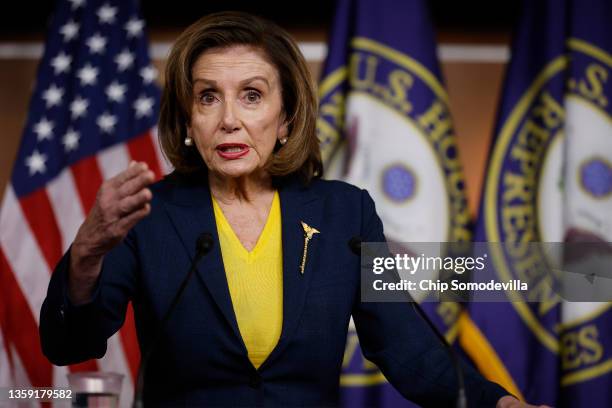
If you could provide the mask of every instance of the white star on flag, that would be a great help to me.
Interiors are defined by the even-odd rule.
[[[64,37],[64,41],[69,41],[75,38],[78,32],[79,28],[79,24],[78,24],[72,20],[69,21],[69,22],[64,25],[60,28],[60,32],[63,36]]]
[[[100,54],[104,52],[106,46],[107,40],[98,33],[96,33],[86,41],[86,43],[89,48],[91,53],[94,54]]]
[[[96,122],[97,124],[100,128],[103,133],[109,133],[113,131],[117,121],[116,117],[106,112],[104,113],[98,117]]]
[[[53,58],[50,65],[54,68],[54,72],[56,75],[62,73],[66,72],[69,70],[72,59],[73,58],[69,56],[62,52],[57,55],[57,56]]]
[[[126,49],[123,50],[123,51],[116,56],[115,61],[117,63],[119,71],[124,71],[132,66],[134,61],[134,56]]]
[[[124,28],[127,30],[127,34],[128,38],[139,36],[141,34],[144,27],[144,21],[133,17],[125,24]]]
[[[77,76],[80,80],[82,86],[89,85],[95,85],[98,73],[98,69],[92,66],[88,62],[88,64],[78,71]]]
[[[34,175],[36,173],[44,173],[46,170],[46,165],[45,163],[47,158],[45,154],[38,153],[38,150],[34,150],[31,156],[26,157],[26,164],[29,168],[29,172],[30,176]]]
[[[79,96],[77,96],[73,101],[70,106],[71,115],[73,119],[77,119],[85,114],[89,103],[86,99],[84,99]]]
[[[133,106],[136,112],[136,118],[140,118],[144,116],[148,116],[152,114],[152,109],[154,105],[154,99],[149,97],[149,98],[142,95],[135,101]]]
[[[157,71],[154,67],[149,65],[149,66],[145,67],[140,70],[140,76],[142,77],[145,84],[149,84],[155,80],[157,76]]]
[[[62,140],[62,144],[63,143],[65,147],[65,151],[67,152],[78,149],[79,135],[79,133],[70,128],[64,136]]]
[[[118,83],[117,81],[113,81],[106,89],[106,93],[109,99],[110,100],[116,102],[122,102],[124,98],[124,95],[126,91],[126,86]]]
[[[61,104],[61,102],[64,92],[63,88],[59,88],[53,83],[43,94],[43,98],[46,102],[47,109],[48,108]]]
[[[112,7],[107,3],[100,7],[97,12],[97,15],[101,24],[106,23],[110,24],[114,23],[117,11],[117,7]]]
[[[84,4],[84,0],[68,0],[71,4],[72,9],[76,9],[80,7]]]
[[[53,138],[52,132],[54,124],[52,121],[50,121],[43,117],[39,122],[35,124],[33,130],[37,135],[37,141],[49,140]]]

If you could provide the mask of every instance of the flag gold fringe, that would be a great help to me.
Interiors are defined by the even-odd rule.
[[[472,320],[467,312],[463,312],[459,318],[458,324],[459,328],[459,342],[464,351],[468,354],[479,370],[488,380],[495,382],[499,384],[521,401],[525,401],[524,397],[494,349],[480,330]]]

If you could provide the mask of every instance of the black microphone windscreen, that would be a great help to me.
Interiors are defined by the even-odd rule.
[[[349,247],[354,254],[357,255],[361,255],[361,247],[362,241],[361,237],[357,236],[351,237],[348,243]]]
[[[214,245],[214,241],[211,233],[207,232],[200,234],[196,242],[196,253],[200,256],[204,255],[211,251]]]

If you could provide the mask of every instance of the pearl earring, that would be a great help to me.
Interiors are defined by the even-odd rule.
[[[281,145],[285,145],[288,140],[288,138],[286,137],[284,137],[279,140],[281,144]]]
[[[185,146],[188,146],[189,147],[193,145],[193,139],[189,136],[185,138],[184,141]]]

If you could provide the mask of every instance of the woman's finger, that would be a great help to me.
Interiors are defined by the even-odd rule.
[[[138,162],[132,161],[128,166],[128,168],[109,180],[109,181],[114,187],[119,188],[123,184],[134,177],[147,170],[148,170],[148,165],[144,162]]]
[[[118,195],[120,199],[134,194],[140,191],[144,188],[151,184],[155,179],[154,173],[150,170],[145,170],[131,178],[127,180],[118,187]]]
[[[152,199],[152,193],[148,188],[144,188],[134,194],[128,196],[123,198],[119,201],[118,206],[119,217],[122,218],[127,216],[133,212],[141,208]]]
[[[128,215],[124,217],[119,220],[117,226],[118,230],[122,232],[123,236],[139,221],[150,213],[151,207],[149,203],[145,203],[144,206],[132,212]]]

